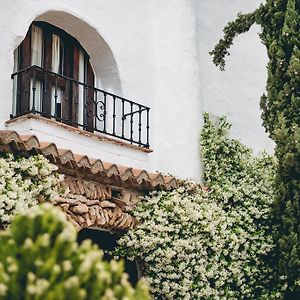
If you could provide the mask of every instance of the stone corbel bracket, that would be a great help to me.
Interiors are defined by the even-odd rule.
[[[81,228],[96,227],[116,231],[126,230],[132,228],[136,223],[134,218],[130,213],[134,205],[138,200],[139,194],[135,191],[131,191],[123,189],[115,189],[108,185],[80,178],[71,177],[66,175],[62,184],[67,191],[65,195],[61,195],[55,202],[67,215],[67,219],[73,223],[78,230],[83,229]]]

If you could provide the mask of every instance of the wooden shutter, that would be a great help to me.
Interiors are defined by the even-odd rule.
[[[61,116],[63,120],[71,121],[71,116],[72,94],[71,84],[69,80],[65,80],[65,87],[64,94],[62,98],[62,101]],[[73,75],[73,46],[71,40],[67,37],[64,41],[64,75],[68,77],[72,77]]]
[[[79,94],[78,96],[79,90],[79,88],[77,84],[73,83],[72,86],[72,120],[74,123],[78,123],[78,100]],[[79,80],[79,48],[78,46],[74,46],[73,55],[73,74],[72,78],[77,81]]]
[[[29,104],[30,106],[30,79],[31,77],[30,72],[23,72],[20,76],[19,74],[18,82],[18,86],[19,96],[17,100],[17,114],[22,114],[28,112],[30,109]],[[24,40],[23,41],[20,46],[20,63],[19,65],[21,70],[27,68],[31,66],[31,28],[30,28],[27,33]]]
[[[44,94],[42,98],[42,112],[49,116],[50,114],[51,116],[51,106],[52,98],[51,100],[52,92],[52,81],[49,75],[44,78],[43,77],[44,85]],[[49,70],[47,71],[52,71],[52,33],[45,30],[44,31],[44,61],[43,65],[44,69]]]
[[[94,90],[90,88],[88,88],[87,93],[87,103],[86,101],[87,107],[87,130],[91,132],[93,132],[94,126],[95,115],[94,117],[95,110],[95,105]],[[94,87],[94,81],[95,79],[93,70],[89,61],[87,63],[87,84],[92,87]]]

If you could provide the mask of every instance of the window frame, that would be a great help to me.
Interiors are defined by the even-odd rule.
[[[28,68],[32,66],[31,61],[32,49],[31,44],[32,26],[36,26],[42,29],[42,68],[48,71],[52,71],[52,52],[53,34],[57,35],[64,44],[63,50],[63,64],[61,64],[62,72],[57,73],[73,79],[79,82],[79,61],[80,51],[82,51],[84,59],[83,68],[83,75],[84,83],[90,86],[94,86],[95,80],[95,75],[92,67],[90,63],[90,57],[77,39],[69,34],[64,30],[44,21],[34,21],[30,26],[24,39],[16,51],[17,59],[17,66],[14,68],[18,71]],[[94,120],[87,114],[87,110],[94,111],[93,107],[88,105],[85,99],[82,104],[84,107],[79,111],[83,111],[83,116],[78,116],[79,109],[78,108],[78,86],[67,87],[62,85],[59,87],[65,91],[65,95],[62,100],[60,110],[62,119],[67,120],[72,124],[76,124],[80,118],[85,122],[86,130],[93,131]],[[17,78],[17,94],[22,96],[15,96],[14,105],[16,115],[21,115],[30,112],[30,92],[31,90],[30,83],[32,76],[29,72]],[[50,87],[46,92],[43,86],[40,114],[47,116],[51,115],[51,101],[53,101]],[[43,80],[39,72],[35,72],[37,80]],[[89,95],[86,97],[93,97],[93,95]],[[70,83],[65,82],[66,86]],[[55,111],[58,109],[55,106]]]

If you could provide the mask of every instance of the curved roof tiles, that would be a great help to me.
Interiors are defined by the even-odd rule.
[[[57,165],[62,173],[72,175],[79,173],[96,181],[132,189],[141,190],[146,190],[163,189],[167,190],[176,186],[176,179],[171,176],[166,176],[159,173],[150,173],[145,170],[118,165],[103,161],[100,159],[93,159],[85,155],[79,155],[72,152],[71,150],[58,148],[54,143],[42,142],[34,135],[19,135],[16,131],[0,130],[0,152],[9,152],[25,156],[40,154],[49,159],[49,161]]]

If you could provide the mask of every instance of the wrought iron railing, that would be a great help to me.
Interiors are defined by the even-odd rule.
[[[149,148],[149,116],[150,108],[140,104],[108,92],[94,87],[66,76],[49,71],[37,66],[30,67],[11,74],[11,77],[14,81],[14,102],[12,118],[31,113],[54,119],[63,123],[73,126],[78,127],[91,132],[98,132],[109,135],[139,146]]]

